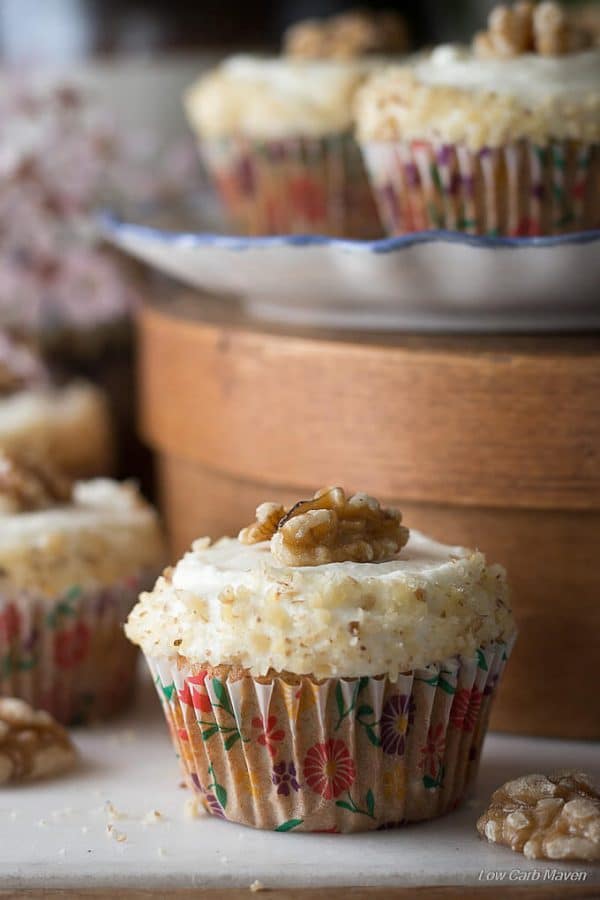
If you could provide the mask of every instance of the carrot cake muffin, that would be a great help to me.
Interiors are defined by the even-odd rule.
[[[189,120],[198,138],[201,156],[236,226],[251,234],[320,233],[329,235],[372,238],[382,233],[357,146],[351,134],[353,97],[358,86],[381,61],[382,55],[396,53],[406,45],[401,20],[392,15],[374,17],[364,13],[352,13],[329,20],[302,22],[293,27],[286,38],[284,55],[277,57],[242,55],[230,57],[195,83],[186,93],[185,104]]]
[[[373,76],[359,92],[356,104],[357,131],[383,221],[391,235],[438,228],[490,235],[548,235],[594,228],[600,224],[600,48],[590,48],[591,35],[571,24],[559,3],[521,3],[497,7],[491,12],[487,31],[477,34],[471,48],[444,45],[404,67],[392,67]]]
[[[482,553],[440,544],[402,526],[400,514],[362,493],[347,497],[340,488],[328,488],[288,509],[267,502],[258,508],[256,522],[235,538],[199,539],[173,569],[166,570],[151,592],[143,594],[129,617],[125,633],[142,648],[156,680],[170,729],[190,785],[199,793],[210,813],[241,823],[274,830],[361,831],[437,816],[460,802],[476,771],[493,695],[515,634],[504,569],[487,563]]]
[[[105,474],[110,470],[112,462],[112,431],[106,398],[102,392],[88,382],[76,381],[61,387],[52,385],[47,372],[42,364],[28,348],[13,341],[0,330],[0,448],[11,453],[32,455],[46,461],[75,477]]]
[[[23,462],[0,452],[0,696],[17,697],[52,714],[63,723],[74,723],[109,714],[119,708],[131,693],[136,653],[123,634],[123,623],[140,590],[150,586],[164,563],[164,548],[156,514],[132,485],[101,479],[72,484],[46,467]]]

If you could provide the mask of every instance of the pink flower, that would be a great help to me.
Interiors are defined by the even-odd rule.
[[[20,629],[20,615],[17,609],[13,604],[9,603],[0,614],[0,636],[6,643],[10,643],[18,636]]]
[[[445,750],[445,734],[443,722],[436,725],[431,725],[429,729],[426,743],[421,749],[421,758],[420,765],[422,770],[434,779],[438,774]]]
[[[450,722],[453,727],[466,732],[473,732],[478,718],[483,695],[475,686],[472,690],[464,689],[457,691],[454,698],[452,708],[450,714]]]
[[[252,724],[253,728],[259,728],[263,731],[258,737],[258,743],[266,747],[272,758],[274,758],[277,751],[276,742],[281,742],[285,736],[285,732],[281,729],[276,729],[277,721],[276,716],[269,716],[266,722],[260,717],[256,717],[252,719]]]
[[[194,707],[194,709],[203,713],[212,713],[212,704],[205,687],[205,680],[208,672],[204,671],[197,675],[189,677],[185,681],[183,689],[177,693],[181,702]]]
[[[352,786],[356,776],[356,770],[350,754],[344,742],[340,740],[331,739],[325,743],[314,745],[306,754],[303,769],[304,779],[312,790],[327,799],[335,798]]]
[[[71,628],[56,633],[54,639],[54,659],[57,666],[64,669],[72,668],[80,664],[85,658],[88,652],[91,638],[90,628],[83,622],[79,622]]]

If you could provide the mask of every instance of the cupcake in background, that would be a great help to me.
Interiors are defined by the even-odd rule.
[[[259,506],[256,520],[235,539],[198,540],[173,569],[166,570],[151,593],[142,594],[127,623],[126,634],[142,648],[155,680],[173,740],[189,785],[212,814],[241,824],[278,831],[365,831],[431,818],[456,807],[475,778],[493,697],[515,635],[504,569],[487,563],[482,553],[442,545],[404,527],[398,511],[385,509],[364,493],[347,497],[340,488],[328,488],[286,510],[273,502]]]
[[[250,234],[314,233],[346,237],[371,238],[381,235],[381,228],[357,146],[351,133],[353,100],[357,88],[386,54],[398,54],[406,49],[406,33],[401,19],[394,14],[351,13],[328,20],[303,22],[292,27],[285,38],[284,55],[277,57],[242,55],[230,57],[191,86],[184,97],[187,114],[198,141],[200,154],[234,228]]]
[[[27,346],[14,340],[0,330],[0,451],[42,459],[72,477],[82,478],[110,473],[114,462],[113,433],[107,399],[101,390],[79,379],[62,386],[52,384],[48,371],[37,355]]]
[[[0,696],[20,698],[33,706],[46,710],[64,724],[77,724],[109,715],[119,710],[130,697],[134,682],[136,653],[123,634],[123,624],[140,591],[150,586],[164,563],[164,548],[157,516],[132,485],[101,479],[73,484],[49,466],[0,453]]]
[[[523,236],[552,235],[595,228],[600,225],[600,49],[590,47],[592,35],[572,23],[559,3],[521,3],[497,7],[491,12],[487,31],[477,34],[470,49],[451,45],[438,47],[409,66],[392,68],[374,75],[358,93],[356,105],[357,132],[383,223],[390,235],[433,229],[444,229],[482,235]]]

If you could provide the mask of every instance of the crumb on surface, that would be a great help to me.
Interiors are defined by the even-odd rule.
[[[145,814],[141,820],[141,825],[148,825],[155,824],[161,821],[164,821],[165,819],[164,815],[158,810],[154,809]]]
[[[127,841],[127,837],[126,833],[118,831],[111,823],[106,826],[106,833],[108,837],[120,843]]]

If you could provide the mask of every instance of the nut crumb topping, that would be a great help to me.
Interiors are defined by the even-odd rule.
[[[396,53],[406,50],[409,42],[406,26],[403,18],[395,12],[388,11],[370,12],[358,8],[342,14],[322,19],[309,19],[298,22],[287,30],[284,37],[284,52],[290,57],[304,59],[351,59],[374,53]]]
[[[72,496],[72,484],[65,476],[39,460],[20,456],[18,459],[0,450],[0,514],[13,514],[46,509],[69,501]]]
[[[474,39],[473,46],[476,55],[482,58],[510,58],[525,53],[537,53],[544,56],[562,55],[579,51],[590,45],[593,37],[590,31],[570,21],[565,10],[561,4],[556,2],[543,2],[538,4],[531,2],[517,2],[512,6],[498,5],[493,8],[488,18],[488,29],[477,34]]]
[[[76,759],[76,751],[67,732],[46,711],[37,711],[20,699],[12,698],[0,698],[0,784],[14,780],[26,780],[58,774],[72,767]]]
[[[481,836],[490,841],[506,845],[530,858],[563,859],[600,860],[600,795],[590,776],[576,771],[565,771],[548,777],[541,774],[526,775],[506,783],[492,794],[490,806],[477,822],[477,828]]]
[[[272,554],[281,564],[293,566],[311,566],[343,561],[366,562],[378,562],[393,558],[407,541],[409,532],[401,523],[401,515],[397,510],[382,508],[377,500],[361,492],[348,497],[340,486],[318,490],[312,499],[299,501],[288,510],[276,504],[263,504],[257,508],[257,521],[241,531],[238,539],[244,543],[253,543],[270,539]]]

